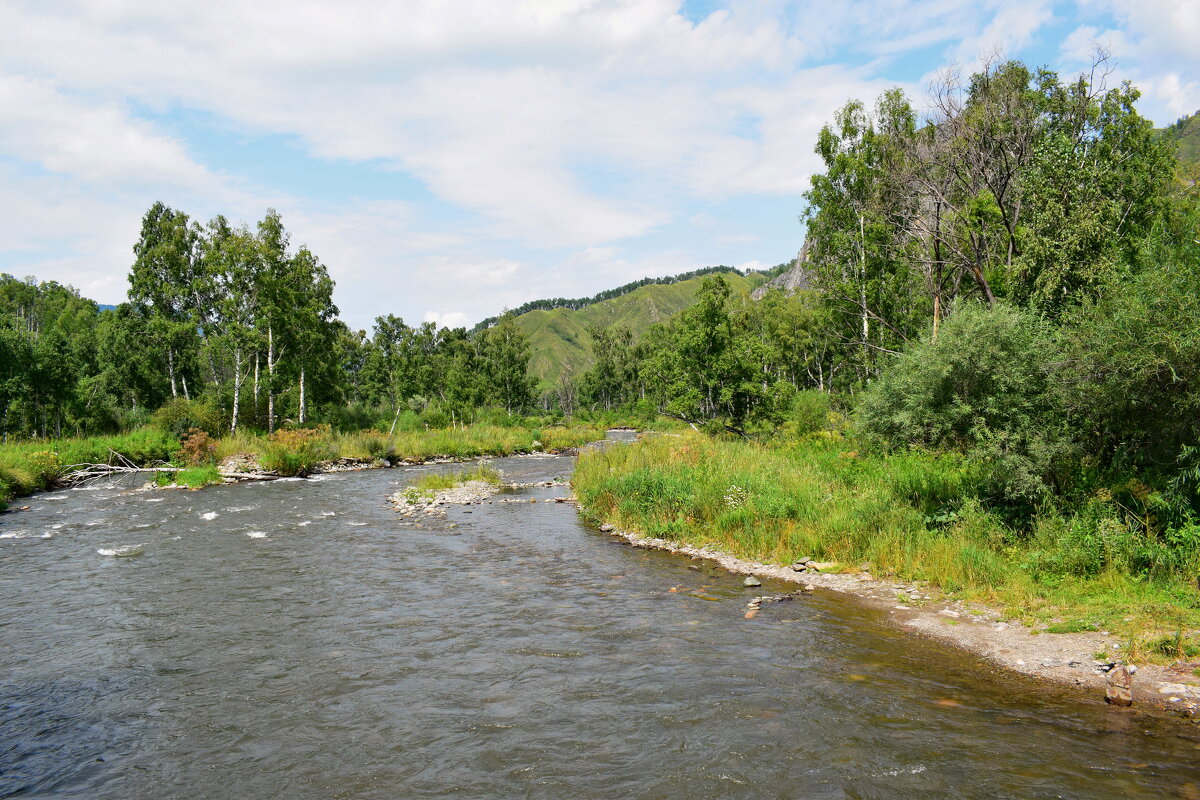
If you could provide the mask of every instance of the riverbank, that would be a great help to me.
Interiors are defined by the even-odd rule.
[[[610,524],[630,543],[718,561],[726,569],[848,593],[888,612],[899,624],[969,650],[1007,668],[1095,691],[1105,684],[1101,664],[1130,663],[1141,668],[1134,683],[1139,701],[1187,712],[1200,700],[1197,602],[1182,581],[1116,573],[1041,580],[1029,570],[1030,552],[1003,538],[994,521],[978,508],[960,507],[953,523],[936,525],[918,503],[954,496],[956,467],[931,454],[905,454],[896,458],[864,457],[839,440],[813,441],[786,451],[691,435],[644,441],[635,446],[588,453],[580,459],[573,483],[585,516]],[[825,563],[820,571],[795,572],[789,565],[812,558]]]
[[[588,425],[531,427],[477,425],[390,434],[374,431],[335,433],[326,426],[279,431],[271,435],[244,432],[218,439],[202,434],[181,440],[166,432],[149,428],[118,436],[20,442],[0,446],[0,511],[13,499],[64,484],[74,472],[91,465],[108,465],[119,468],[171,467],[161,473],[162,483],[194,488],[236,480],[248,480],[377,467],[456,461],[537,452],[573,453],[582,445],[603,437],[603,428]]]
[[[1001,668],[1085,690],[1090,698],[1104,697],[1107,668],[1120,659],[1120,642],[1109,632],[1039,635],[1042,631],[1005,619],[1001,610],[955,600],[926,585],[883,580],[866,571],[843,573],[797,572],[789,566],[759,563],[706,547],[699,547],[606,526],[600,530],[633,546],[713,562],[731,573],[796,584],[799,592],[828,591],[849,596],[854,602],[886,612],[893,624],[984,658]],[[1152,664],[1139,665],[1134,685],[1135,702],[1176,713],[1200,724],[1200,687],[1193,674],[1181,668]],[[747,618],[752,619],[765,603],[749,595]]]

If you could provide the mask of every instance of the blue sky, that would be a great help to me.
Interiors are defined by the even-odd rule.
[[[68,282],[102,303],[121,301],[141,214],[158,199],[204,220],[218,213],[252,225],[269,206],[279,210],[295,242],[310,245],[337,280],[336,300],[350,325],[367,329],[378,314],[464,325],[539,296],[582,296],[648,275],[666,275],[717,263],[746,267],[769,266],[792,258],[802,242],[802,193],[818,163],[811,150],[818,130],[844,102],[900,85],[921,107],[929,79],[945,69],[969,72],[988,54],[999,53],[1071,73],[1086,67],[1097,43],[1111,51],[1110,84],[1129,78],[1144,92],[1140,110],[1160,125],[1200,108],[1200,3],[1190,0],[993,1],[961,0],[784,3],[561,0],[557,2],[292,2],[285,7],[220,0],[188,6],[142,0],[44,3],[8,0],[0,14],[0,271]]]

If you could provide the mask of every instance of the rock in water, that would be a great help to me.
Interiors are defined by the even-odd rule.
[[[757,587],[762,585],[760,580],[756,577],[752,575],[745,577],[745,579],[742,584],[747,587]]]
[[[1132,675],[1133,671],[1129,666],[1119,665],[1108,671],[1106,678],[1106,703],[1118,706],[1131,706],[1133,702],[1132,689]]]
[[[613,525],[605,523],[601,525],[599,529],[602,532],[610,532],[614,530]]]

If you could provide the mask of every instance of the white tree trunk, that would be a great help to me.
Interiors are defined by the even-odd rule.
[[[234,385],[232,405],[232,413],[231,432],[236,434],[239,419],[240,399],[240,393],[242,384],[241,361],[241,349],[239,347],[235,349],[235,364]]]
[[[299,379],[299,408],[298,413],[299,419],[299,423],[303,424],[306,420],[305,375],[305,369],[301,367]]]
[[[267,356],[268,380],[267,394],[268,404],[268,432],[273,434],[275,427],[274,402],[275,398],[274,387],[274,379],[275,363],[273,339],[273,328],[268,325],[268,352]]]
[[[173,350],[174,349],[168,348],[168,370],[170,381],[172,398],[176,398],[178,396],[176,379],[174,367]]]

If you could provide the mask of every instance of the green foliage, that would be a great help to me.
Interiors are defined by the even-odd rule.
[[[205,486],[223,483],[223,479],[218,473],[216,465],[208,464],[184,469],[175,474],[174,480],[177,484],[194,489],[202,488]]]
[[[479,481],[493,485],[499,485],[501,481],[500,473],[494,468],[488,465],[480,464],[475,467],[454,473],[433,473],[422,476],[415,484],[416,489],[423,492],[430,491],[434,492],[461,486],[469,482]]]
[[[1200,112],[1183,116],[1174,123],[1158,133],[1177,148],[1177,157],[1181,163],[1194,166],[1200,163]]]
[[[956,449],[987,464],[999,491],[1008,499],[1035,502],[1047,491],[1055,462],[1066,446],[1059,437],[1057,415],[1047,390],[1052,352],[1048,334],[1035,316],[1002,304],[990,309],[968,304],[947,320],[937,340],[921,342],[897,357],[863,396],[857,415],[858,428],[868,437],[892,447],[909,446]]]
[[[182,398],[176,398],[162,405],[152,416],[152,424],[160,430],[182,440],[194,429],[200,430],[214,436],[219,435],[225,426],[219,410],[203,401],[193,401]]]
[[[831,424],[832,406],[828,393],[810,388],[796,393],[790,403],[782,429],[786,434],[794,436],[804,436],[829,430]]]
[[[324,425],[313,428],[282,429],[271,434],[263,448],[260,460],[263,467],[269,471],[285,476],[306,475],[319,463],[335,456],[329,442],[330,429]]]
[[[593,367],[596,358],[592,330],[628,329],[635,343],[653,324],[661,323],[695,303],[704,279],[699,276],[673,283],[653,282],[619,296],[573,310],[563,307],[519,313],[515,321],[529,339],[531,354],[529,373],[537,380],[537,392],[544,394],[552,390],[566,371],[575,376],[581,375]],[[761,274],[755,273],[745,276],[732,272],[720,272],[736,294],[748,293],[766,280]]]
[[[127,460],[139,466],[146,466],[167,461],[174,456],[180,445],[173,436],[154,429],[144,429],[118,436],[73,439],[12,442],[0,446],[0,502],[51,487],[57,478],[74,467],[91,464],[123,464]]]
[[[679,283],[684,283],[705,276],[715,274],[726,274],[741,275],[736,268],[722,265],[693,270],[673,276],[657,278],[649,277],[598,293],[592,297],[572,299],[559,298],[530,301],[510,311],[518,317],[532,311],[561,309],[578,310],[603,302],[618,298],[647,286],[667,286]],[[473,329],[473,333],[483,330],[497,323],[500,317],[489,317],[478,323]],[[787,264],[782,264],[762,274],[768,279],[783,271]]]
[[[1099,499],[1076,514],[1059,515],[1051,510],[1038,520],[1032,538],[1012,529],[977,500],[981,473],[961,456],[920,452],[870,453],[852,439],[820,435],[767,448],[749,441],[719,441],[693,433],[678,437],[648,438],[636,445],[588,453],[580,458],[573,482],[584,513],[631,530],[697,545],[707,545],[749,559],[786,564],[803,555],[855,567],[866,562],[874,574],[931,582],[943,591],[1008,607],[1015,617],[1058,620],[1048,630],[1066,632],[1092,625],[1113,631],[1154,629],[1156,619],[1183,619],[1200,626],[1194,591],[1196,551],[1153,567],[1146,554],[1180,546],[1169,541],[1157,542],[1125,523],[1113,502]]]

